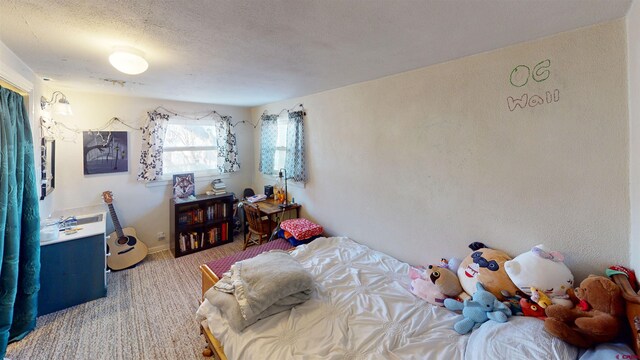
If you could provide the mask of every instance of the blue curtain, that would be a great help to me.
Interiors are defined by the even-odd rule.
[[[285,168],[289,179],[300,182],[306,183],[307,179],[304,148],[304,140],[303,111],[289,112],[289,118],[287,126],[287,138],[286,147]]]
[[[273,115],[263,114],[261,118],[261,147],[259,167],[260,172],[267,175],[273,175],[277,172],[274,171],[274,164],[276,148],[277,134],[277,121],[278,115]]]
[[[36,185],[33,143],[29,120],[22,96],[16,92],[0,87],[0,262],[0,357],[4,357],[8,343],[21,339],[35,327],[36,323],[40,268],[40,246],[38,194]]]

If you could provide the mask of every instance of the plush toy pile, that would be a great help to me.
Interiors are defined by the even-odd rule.
[[[454,330],[461,334],[466,334],[489,320],[506,322],[511,314],[535,317],[545,321],[545,328],[547,332],[573,345],[585,348],[601,342],[611,341],[618,335],[624,324],[624,301],[621,290],[614,282],[603,276],[591,276],[584,280],[573,293],[574,276],[564,262],[564,255],[541,245],[534,246],[531,250],[512,258],[504,252],[476,242],[469,245],[472,252],[460,262],[454,258],[449,261],[442,259],[440,264],[410,269],[412,283],[411,292],[435,305],[444,306],[448,309],[461,312],[462,318],[454,326]]]

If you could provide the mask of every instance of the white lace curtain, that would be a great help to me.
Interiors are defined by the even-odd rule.
[[[138,180],[147,182],[155,180],[162,175],[163,161],[163,148],[169,115],[155,111],[148,113],[148,121],[146,125],[142,130],[142,147],[138,175]]]
[[[142,132],[142,150],[139,165],[138,180],[147,182],[156,180],[163,174],[163,152],[164,140],[170,115],[153,110],[155,111],[148,113],[148,121]],[[238,157],[238,147],[235,133],[230,116],[220,116],[220,120],[216,120],[216,143],[218,154],[218,170],[222,173],[228,173],[238,171],[240,168]]]
[[[238,156],[238,149],[237,140],[231,120],[231,116],[221,116],[221,120],[217,122],[216,127],[217,146],[218,158],[218,170],[222,173],[228,173],[238,171],[240,167]]]

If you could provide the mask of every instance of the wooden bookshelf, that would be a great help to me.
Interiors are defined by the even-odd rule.
[[[235,198],[233,192],[221,195],[199,195],[193,200],[170,199],[170,250],[174,257],[179,257],[220,245],[232,242],[234,222],[233,218]]]

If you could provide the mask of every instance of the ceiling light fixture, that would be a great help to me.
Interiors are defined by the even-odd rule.
[[[115,47],[113,52],[109,57],[109,62],[118,70],[126,74],[135,75],[145,72],[148,68],[148,63],[144,57],[144,53],[136,49],[128,47]]]
[[[54,91],[51,97],[51,100],[47,100],[44,96],[41,96],[41,109],[44,110],[49,105],[53,105],[53,111],[58,114],[63,115],[73,115],[73,113],[69,102],[66,97],[63,93],[59,91]]]

